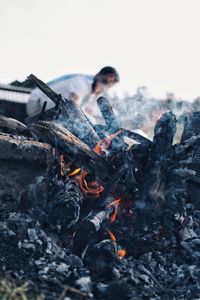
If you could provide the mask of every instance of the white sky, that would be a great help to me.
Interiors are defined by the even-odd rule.
[[[33,73],[45,81],[64,74],[75,72],[95,74],[100,68],[106,65],[113,65],[119,70],[121,77],[121,82],[117,90],[124,91],[133,91],[137,86],[146,85],[152,95],[157,96],[164,95],[165,92],[174,92],[178,97],[193,98],[200,95],[200,81],[199,77],[200,65],[200,39],[199,35],[200,25],[200,0],[31,0],[0,0],[0,83],[7,83],[15,79],[23,80],[28,74]]]

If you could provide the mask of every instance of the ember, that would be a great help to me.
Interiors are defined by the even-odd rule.
[[[154,130],[154,137],[152,141],[136,133],[121,127],[107,99],[101,97],[97,102],[107,125],[97,127],[93,126],[73,101],[67,100],[53,91],[40,80],[31,74],[30,79],[55,103],[55,109],[43,110],[41,115],[27,118],[26,137],[16,132],[16,136],[0,133],[1,167],[0,178],[2,183],[1,194],[0,221],[1,256],[0,265],[1,275],[29,281],[36,290],[45,295],[46,299],[199,299],[200,248],[199,161],[200,132],[198,125],[200,120],[198,112],[189,116],[180,143],[174,144],[174,135],[176,131],[176,118],[171,112],[164,113],[156,123]],[[131,139],[134,143],[127,144],[124,137]],[[21,176],[25,180],[24,186],[20,180]],[[195,129],[191,126],[195,117]],[[27,166],[20,173],[23,164]]]
[[[117,210],[120,203],[121,199],[116,199],[116,200],[109,204],[108,206],[111,207],[113,206],[114,207],[114,211],[112,215],[110,217],[110,221],[112,224],[115,220],[117,215]]]
[[[75,176],[81,172],[81,168],[78,168],[73,171],[74,172],[68,173],[69,178],[70,177]]]
[[[104,190],[103,186],[97,184],[95,181],[87,182],[87,180],[86,178],[88,174],[89,173],[85,171],[81,171],[80,175],[76,178],[76,180],[79,184],[80,188],[81,189],[83,193],[87,194],[89,196],[95,197],[99,197],[101,192]],[[74,173],[73,175],[75,175]]]
[[[123,258],[126,254],[126,250],[125,249],[121,249],[117,251],[117,253],[118,257]]]
[[[109,230],[107,230],[108,233],[110,238],[112,241],[116,241],[116,238],[113,233]]]
[[[98,154],[100,155],[104,155],[105,151],[106,150],[108,149],[113,139],[119,135],[122,131],[123,130],[118,130],[118,131],[110,135],[96,144],[93,150]]]

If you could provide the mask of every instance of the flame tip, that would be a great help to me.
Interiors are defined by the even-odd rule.
[[[118,207],[120,203],[121,199],[119,198],[120,199],[116,199],[107,206],[110,207],[114,206],[114,211],[110,217],[110,219],[109,219],[112,224],[115,220],[116,220]]]
[[[126,253],[126,250],[124,249],[120,249],[117,251],[117,255],[120,259],[121,258],[125,257]]]
[[[81,169],[82,168],[77,168],[72,172],[67,175],[70,177],[71,177],[76,175],[80,173]]]
[[[109,236],[112,241],[116,241],[116,238],[113,233],[109,230],[107,230]]]

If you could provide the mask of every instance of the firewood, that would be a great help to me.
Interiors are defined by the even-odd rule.
[[[101,98],[98,98],[97,103],[99,107],[106,124],[108,128],[110,133],[115,132],[120,129],[120,125],[113,111],[112,107],[109,102],[107,98],[103,97],[99,97]]]
[[[69,99],[65,99],[63,96],[56,93],[46,84],[35,76],[36,75],[31,74],[28,78],[32,80],[42,92],[50,98],[55,104],[55,108],[48,110],[44,112],[44,106],[41,113],[37,116],[30,117],[26,119],[26,123],[34,123],[42,117],[44,120],[48,121],[57,119],[58,122],[90,147],[93,148],[100,139],[87,118],[83,112],[80,108],[74,101]]]
[[[109,171],[109,166],[107,162],[100,156],[93,151],[85,144],[69,131],[61,125],[57,123],[45,122],[46,121],[41,121],[36,124],[30,124],[29,128],[33,135],[42,140],[48,143],[54,147],[59,149],[63,153],[67,155],[72,162],[79,166],[83,167],[86,171],[90,171],[95,170],[95,174],[97,178],[101,181],[105,182],[106,179],[112,171],[111,167]]]

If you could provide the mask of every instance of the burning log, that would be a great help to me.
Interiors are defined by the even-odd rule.
[[[96,204],[96,207],[82,220],[77,229],[76,234],[74,240],[74,251],[77,255],[81,256],[85,254],[85,250],[87,247],[90,241],[95,235],[100,228],[103,222],[108,220],[110,216],[115,210],[115,206],[111,205],[113,201],[112,197],[108,197],[113,188],[113,185],[117,183],[120,178],[124,175],[126,171],[126,167],[122,166],[116,173],[108,182],[100,198]],[[79,237],[84,237],[85,238],[81,238]]]
[[[105,97],[100,97],[99,99],[98,97],[97,103],[99,107],[106,124],[108,129],[108,132],[111,133],[118,131],[120,128],[119,122],[118,121],[113,111],[112,107],[109,102]]]
[[[69,157],[71,161],[79,166],[81,166],[86,170],[90,172],[95,170],[95,174],[99,180],[105,182],[105,180],[112,171],[112,169],[109,170],[108,165],[104,159],[98,155],[93,151],[85,144],[65,128],[57,123],[53,123],[41,121],[36,124],[30,124],[30,130],[34,136],[50,144],[55,148],[58,148],[61,152],[65,154]]]
[[[97,134],[83,112],[74,101],[64,98],[56,93],[48,86],[34,75],[32,73],[29,77],[43,93],[49,97],[55,104],[55,108],[49,110],[44,113],[45,106],[42,110],[42,114],[38,116],[27,118],[27,123],[36,123],[38,119],[41,119],[41,116],[45,121],[53,120],[65,127],[67,129],[90,147],[93,148],[97,142],[100,140]]]
[[[95,208],[88,216],[83,219],[79,227],[77,228],[75,237],[74,238],[73,250],[75,254],[83,258],[85,256],[87,249],[95,237],[97,232],[98,232],[104,222],[108,221],[111,215],[110,222],[114,222],[114,218],[116,217],[117,208],[119,204],[120,200],[121,199],[118,199],[113,201],[110,200],[108,204],[104,206]],[[117,241],[114,237],[113,241]]]
[[[113,133],[117,135],[116,136],[112,138],[111,148],[114,149],[116,148],[117,151],[119,151],[119,148],[126,148],[127,150],[127,146],[123,140],[124,137],[128,137],[140,143],[150,144],[152,142],[146,138],[145,138],[138,134],[129,130],[121,128],[119,123],[107,98],[103,97],[99,97],[101,98],[98,98],[97,103],[99,107],[106,124],[106,128],[103,127],[103,134],[107,133],[109,134]],[[99,128],[97,124],[97,129],[101,131],[101,127]],[[108,139],[106,136],[105,140]]]
[[[84,258],[86,252],[90,242],[94,240],[93,239],[100,228],[103,222],[103,221],[108,220],[108,219],[110,215],[113,210],[111,207],[107,207],[103,209],[95,209],[97,210],[91,212],[85,219],[83,219],[77,230],[74,238],[73,251],[74,253],[80,257]]]
[[[103,185],[101,185],[97,182],[93,180],[87,180],[88,177],[92,177],[90,176],[92,175],[87,172],[78,168],[79,171],[80,169],[80,173],[79,175],[75,177],[75,181],[77,181],[81,190],[87,198],[99,198],[104,189]],[[77,168],[76,170],[72,173],[76,173]],[[71,177],[71,174],[68,174],[69,177]]]

